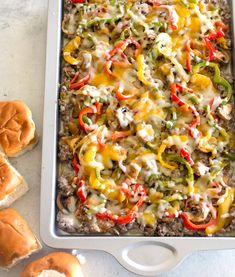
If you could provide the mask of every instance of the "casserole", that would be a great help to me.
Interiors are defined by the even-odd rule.
[[[187,250],[186,244],[180,248],[177,248],[180,244],[180,238],[159,238],[129,237],[116,238],[108,237],[98,237],[96,238],[89,236],[89,239],[81,235],[74,237],[65,233],[64,236],[59,235],[54,224],[55,208],[55,204],[53,201],[55,198],[56,156],[56,136],[58,128],[57,115],[57,94],[52,97],[51,92],[48,98],[47,97],[48,91],[52,92],[57,92],[57,84],[59,80],[59,61],[60,45],[57,44],[60,42],[60,29],[59,25],[61,17],[61,6],[59,5],[55,7],[54,11],[59,17],[57,23],[55,19],[48,27],[49,34],[51,26],[57,24],[58,32],[56,36],[57,46],[57,52],[52,62],[52,56],[50,56],[49,64],[55,64],[57,71],[53,69],[53,72],[50,68],[49,77],[49,82],[47,81],[48,75],[46,78],[45,118],[44,141],[43,156],[49,153],[50,158],[54,158],[49,162],[49,158],[45,158],[46,164],[44,164],[44,160],[43,158],[42,179],[42,200],[43,202],[41,215],[43,219],[43,213],[48,205],[49,203],[50,211],[50,228],[53,228],[53,235],[54,239],[51,238],[49,244],[57,242],[58,243],[57,247],[61,247],[62,244],[58,242],[67,241],[68,245],[65,247],[71,246],[74,241],[81,241],[80,246],[83,241],[87,243],[86,248],[91,248],[94,240],[98,248],[95,249],[108,250],[113,254],[118,255],[118,260],[128,268],[137,273],[142,273],[146,275],[161,273],[164,267],[169,268],[171,264],[177,263],[182,255],[184,255]],[[148,266],[144,265],[138,256],[142,251],[146,251],[146,258],[148,252],[151,257],[152,248],[156,250],[162,258],[156,256],[156,259],[163,262],[157,265],[151,264]],[[204,239],[200,238],[183,238],[183,240],[191,242],[192,246],[196,244],[198,247],[200,244],[203,250],[204,240],[207,240],[208,248],[210,244],[213,250],[213,240],[216,240],[216,245],[218,245],[222,238],[208,238]],[[130,242],[129,246],[124,247],[123,251],[116,249],[110,250],[108,242],[111,238],[113,242],[112,245],[115,249],[115,243],[120,246]],[[42,235],[44,239],[46,238],[45,233],[45,220],[42,220]],[[45,183],[53,184],[52,187],[47,188],[47,196],[45,193]],[[49,42],[49,52],[51,45],[50,46],[51,34],[50,33]],[[49,21],[51,21],[51,15],[49,9]],[[47,234],[52,232],[52,229],[47,230]],[[225,245],[228,239],[224,239],[223,242]],[[48,134],[48,126],[50,129],[50,137]],[[48,105],[49,101],[51,104],[50,109]],[[50,8],[54,7],[51,3]],[[54,121],[50,121],[52,117]],[[149,261],[153,262],[153,258]],[[53,200],[51,197],[53,194]]]

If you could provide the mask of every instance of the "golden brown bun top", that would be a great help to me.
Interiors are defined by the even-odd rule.
[[[18,101],[0,101],[0,144],[2,149],[6,155],[13,155],[17,153],[26,147],[33,139],[35,135],[35,125],[32,120],[31,111],[24,102],[16,100]]]
[[[14,172],[10,165],[7,161],[4,155],[0,153],[0,201],[6,197],[6,195],[10,194],[17,186],[21,182],[21,178]]]
[[[20,215],[16,210],[8,208],[10,209],[5,209],[0,211],[0,267],[7,267],[11,265],[13,261],[25,256],[29,254],[33,251],[38,249],[40,246],[37,241],[33,233],[29,227],[27,223]]]
[[[66,277],[81,277],[83,276],[81,270],[80,264],[77,258],[74,256],[68,253],[64,252],[53,252],[43,257],[28,264],[24,269],[20,276],[21,277],[38,277],[39,274],[44,270],[53,270],[57,271],[62,274],[65,274]]]

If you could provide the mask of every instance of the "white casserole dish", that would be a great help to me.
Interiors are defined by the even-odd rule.
[[[235,248],[235,237],[148,237],[138,236],[134,237],[128,236],[123,237],[105,236],[84,236],[64,235],[60,234],[56,228],[56,200],[56,181],[57,159],[57,142],[58,120],[58,101],[60,69],[61,35],[62,0],[55,1],[49,0],[48,21],[47,46],[46,76],[45,83],[44,116],[44,124],[42,163],[41,196],[41,206],[40,227],[42,240],[50,247],[72,249],[90,249],[106,251],[111,254],[127,269],[138,274],[146,276],[155,276],[171,269],[182,261],[186,256],[194,251],[200,250],[227,249]],[[230,1],[231,6],[234,16],[235,12],[235,5],[234,1]],[[233,31],[235,26],[233,23]]]

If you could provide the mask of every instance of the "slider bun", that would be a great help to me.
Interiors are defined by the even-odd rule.
[[[12,157],[16,157],[25,152],[25,150],[30,150],[37,142],[37,136],[35,130],[35,125],[32,119],[32,115],[30,110],[26,104],[21,101],[18,100],[14,101],[0,101],[0,148],[7,156]]]
[[[35,252],[42,248],[39,242],[26,222],[20,215],[16,210],[8,208],[0,211],[0,268],[4,269],[8,269],[14,265],[22,259],[27,257],[34,252]]]
[[[48,276],[48,277],[52,276],[56,276],[56,273],[58,273],[58,277],[62,275],[62,276],[71,277],[83,277],[80,264],[77,258],[74,256],[68,253],[64,252],[53,252],[43,257],[28,264],[24,269],[20,276],[21,277],[35,277]],[[47,274],[49,275],[42,275],[44,274],[48,273]]]
[[[14,168],[7,160],[5,156],[5,155],[0,153],[0,210],[4,208],[9,207],[13,202],[24,194],[28,191],[28,186],[24,179]]]

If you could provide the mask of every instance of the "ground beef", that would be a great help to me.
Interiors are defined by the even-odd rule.
[[[58,156],[61,162],[63,162],[71,160],[72,158],[73,157],[69,147],[67,144],[59,144],[59,147]]]
[[[136,222],[132,222],[128,224],[116,225],[114,226],[116,227],[112,229],[111,232],[116,235],[119,235],[126,234],[129,230],[134,229],[138,229],[138,224]]]
[[[64,231],[69,233],[73,233],[77,232],[78,227],[76,223],[75,225],[74,222],[69,216],[64,214],[60,211],[57,214],[57,224],[58,228]]]
[[[231,217],[229,222],[228,222],[227,226],[224,227],[221,231],[216,234],[219,236],[231,236],[233,234],[234,236],[235,230],[235,206],[233,206],[230,210],[229,214],[230,214]]]
[[[73,189],[66,178],[64,176],[60,176],[58,179],[58,188],[62,194],[63,196],[67,196],[67,197],[73,194],[74,190]]]
[[[65,122],[69,122],[70,118],[71,118],[71,114],[72,108],[73,108],[71,103],[67,103],[64,101],[60,100],[59,102],[60,108],[60,112],[62,121]]]
[[[183,223],[181,219],[176,218],[174,219],[172,221],[172,219],[168,222],[164,222],[164,220],[159,220],[154,233],[155,236],[183,236],[184,232],[184,230]]]
[[[106,221],[98,219],[95,217],[90,217],[86,212],[88,208],[86,206],[80,205],[79,205],[76,212],[77,221],[81,223],[78,228],[77,231],[79,233],[93,234],[102,233],[106,233],[111,231],[115,225],[115,223],[111,221]]]

